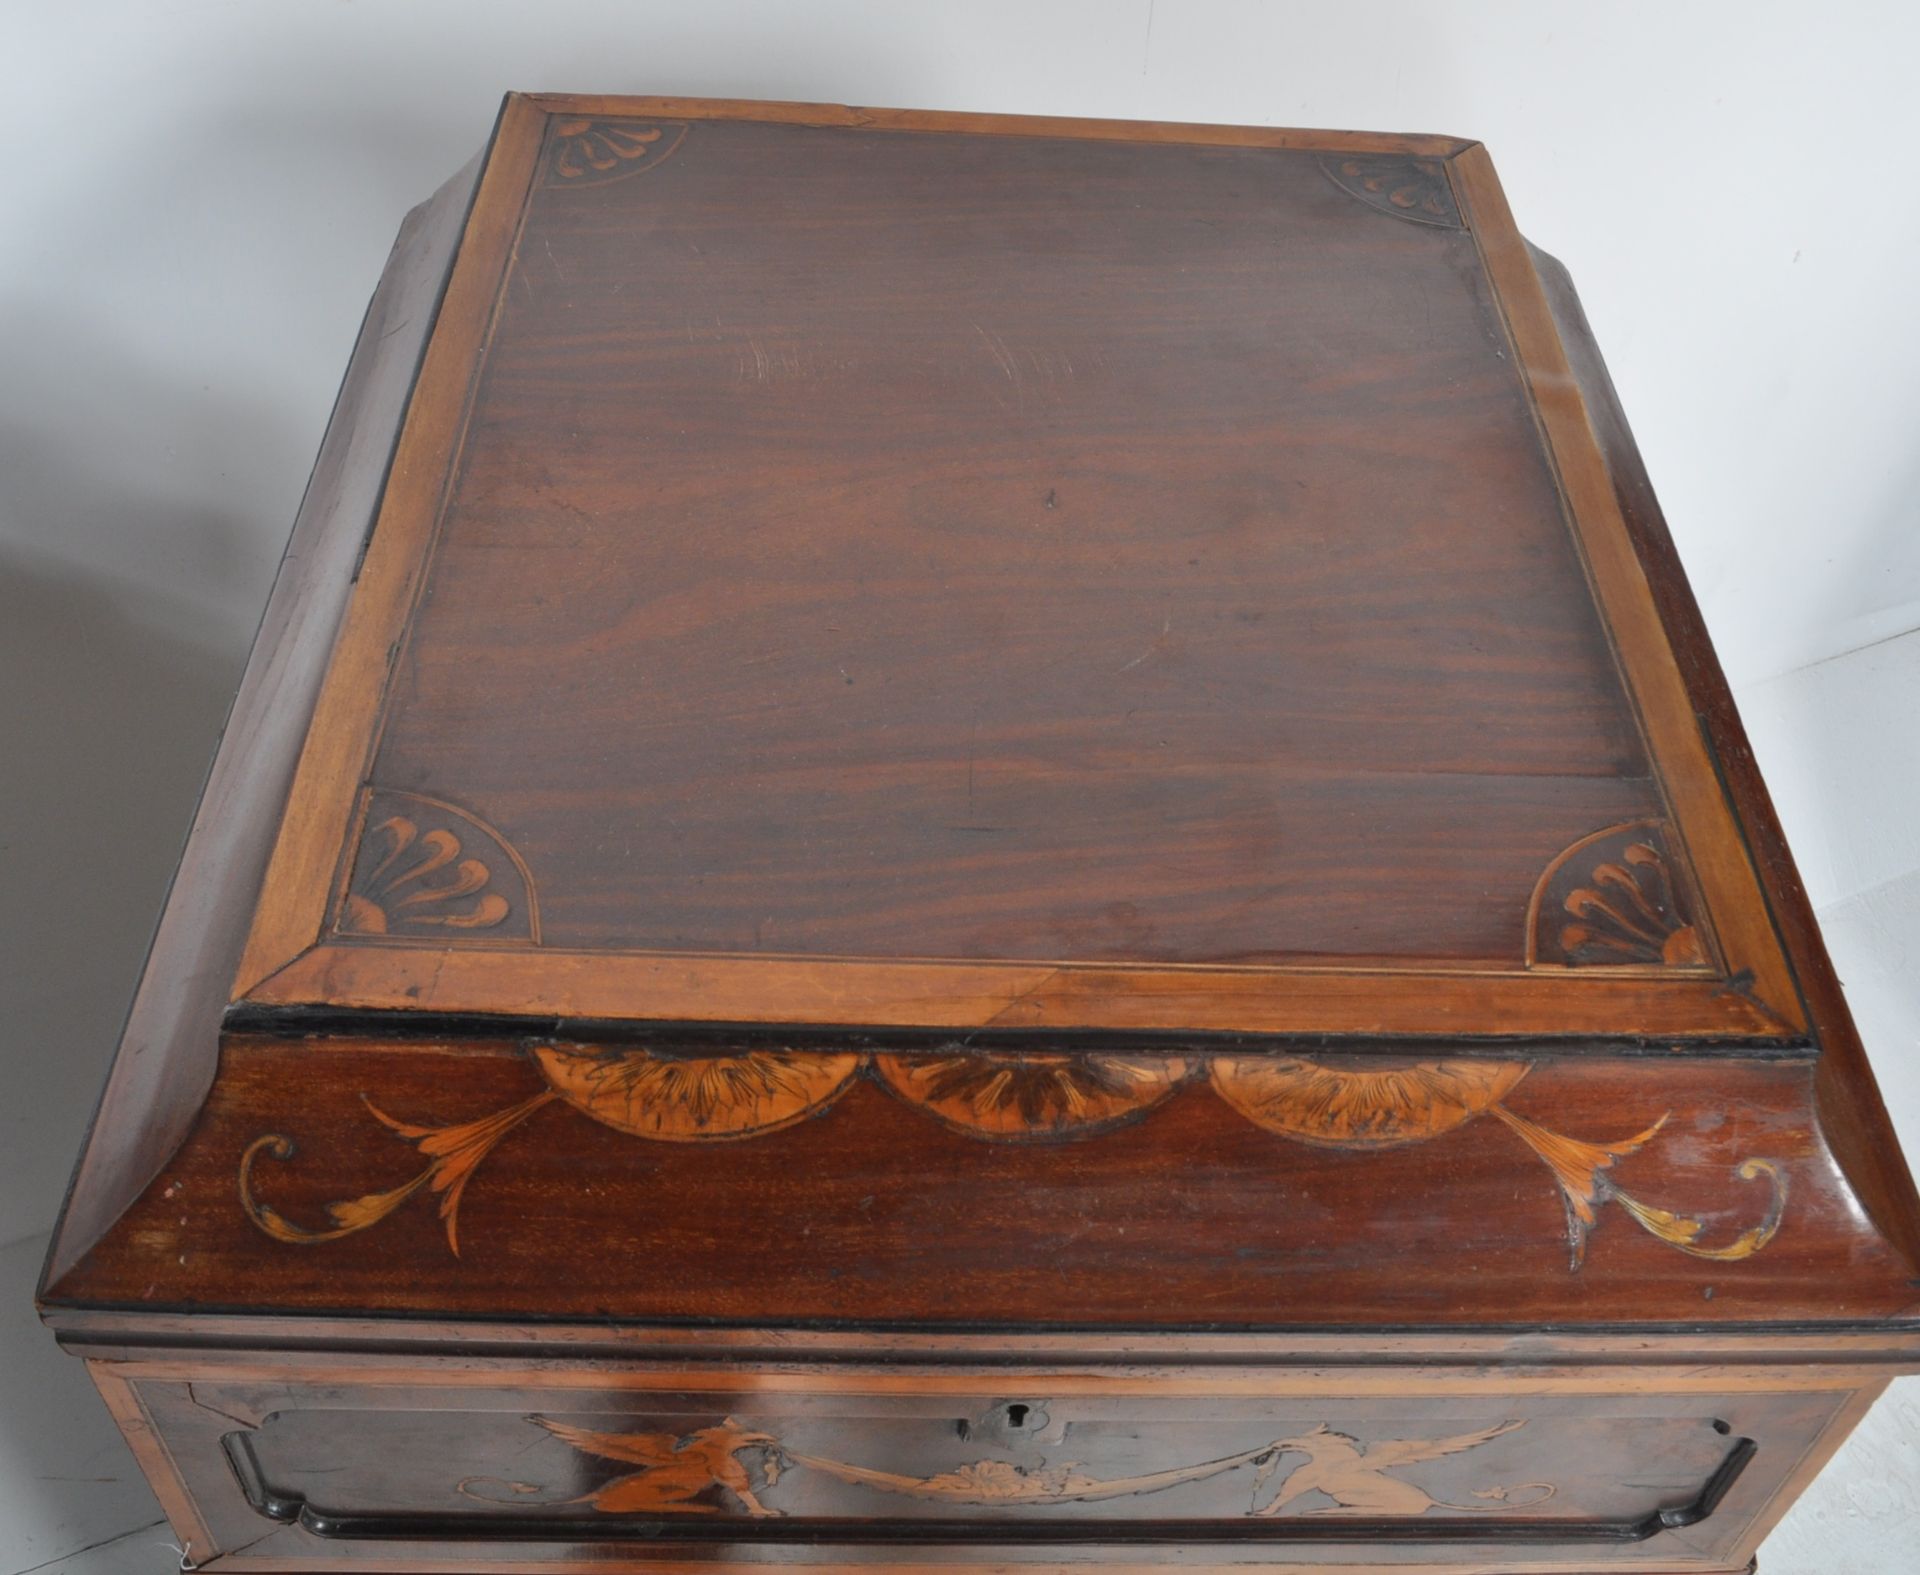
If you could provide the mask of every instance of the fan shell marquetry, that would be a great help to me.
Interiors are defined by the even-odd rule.
[[[1462,228],[1462,218],[1445,165],[1441,160],[1390,153],[1322,157],[1319,162],[1324,173],[1339,188],[1376,210],[1409,221],[1444,228]]]
[[[689,130],[685,123],[649,123],[581,117],[554,120],[549,155],[550,183],[560,186],[584,186],[598,184],[648,170],[665,161],[677,149]]]
[[[773,1049],[718,1056],[684,1056],[634,1048],[610,1050],[592,1046],[549,1043],[534,1047],[533,1057],[555,1093],[588,1116],[623,1133],[648,1139],[691,1142],[743,1138],[791,1126],[825,1107],[844,1091],[860,1068],[862,1057],[856,1053],[802,1053]]]
[[[1222,1057],[1215,1058],[1211,1071],[1214,1088],[1226,1102],[1258,1126],[1305,1141],[1344,1147],[1383,1147],[1429,1139],[1454,1128],[1497,1105],[1530,1069],[1527,1062],[1455,1059],[1402,1063],[1286,1057]]]
[[[1145,1112],[1170,1095],[1188,1073],[1185,1060],[1163,1056],[1143,1057],[1099,1053],[975,1051],[923,1057],[881,1055],[874,1062],[879,1077],[899,1098],[924,1109],[949,1126],[975,1136],[1030,1141],[1090,1135]]]
[[[340,940],[420,940],[444,946],[509,941],[540,942],[539,910],[532,874],[501,832],[472,812],[442,799],[405,791],[369,787],[362,795],[362,831],[331,925],[331,935]]]
[[[1631,967],[1661,969],[1707,968],[1711,963],[1706,937],[1698,922],[1681,861],[1675,857],[1665,823],[1643,819],[1611,827],[1582,839],[1557,857],[1544,872],[1528,907],[1528,967]]]

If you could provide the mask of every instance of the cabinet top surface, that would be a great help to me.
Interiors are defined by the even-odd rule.
[[[1620,1330],[1846,1329],[1912,1344],[1915,1200],[1570,288],[1518,235],[1482,148],[1441,138],[943,116],[821,107],[513,97],[488,154],[409,224],[370,319],[75,1186],[41,1295],[62,1317],[170,1319],[190,1338],[268,1315],[267,1343],[316,1317],[434,1322],[566,1325],[839,1340],[1157,1331],[1169,1350],[1276,1330],[1472,1333],[1511,1360]]]
[[[795,107],[514,99],[504,115],[429,347],[235,987],[252,1004],[679,1021],[958,1028],[1778,1039],[1802,1033],[1799,1003],[1527,252],[1479,147],[1445,139],[902,115]]]

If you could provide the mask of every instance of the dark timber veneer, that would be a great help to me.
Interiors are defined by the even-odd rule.
[[[409,219],[369,313],[75,1181],[42,1285],[43,1316],[90,1368],[196,1564],[237,1571],[688,1571],[739,1567],[1735,1572],[1893,1374],[1920,1368],[1920,1210],[1727,691],[1570,284],[1517,233],[1484,149],[1459,139],[662,100],[511,96],[483,158]]]

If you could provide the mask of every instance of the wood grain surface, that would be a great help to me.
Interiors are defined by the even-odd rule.
[[[1248,1568],[1460,1575],[1736,1571],[1894,1373],[1920,1365],[1920,1207],[1645,474],[1565,273],[1522,241],[1483,148],[1454,138],[930,114],[828,106],[512,95],[484,160],[411,221],[371,312],[47,1267],[42,1314],[91,1371],[196,1564],[246,1571]]]
[[[920,1568],[971,1561],[1018,1568],[1248,1568],[1467,1571],[1738,1569],[1769,1522],[1768,1506],[1818,1462],[1873,1392],[1770,1384],[1764,1375],[1730,1366],[1650,1397],[1668,1373],[1541,1370],[1529,1384],[1498,1390],[1461,1369],[1405,1368],[1395,1394],[1336,1373],[1259,1375],[1224,1387],[1183,1373],[1086,1375],[1055,1371],[995,1374],[999,1388],[931,1372],[915,1384],[796,1370],[713,1376],[680,1370],[521,1368],[378,1378],[324,1362],[294,1361],[275,1374],[185,1372],[165,1359],[98,1365],[102,1390],[173,1440],[159,1468],[195,1511],[199,1546],[241,1569],[277,1569],[304,1558],[325,1567],[528,1569],[760,1566]]]
[[[406,489],[390,492],[287,818],[240,986],[258,1004],[752,1021],[1167,1026],[1285,1032],[1509,1031],[1792,1038],[1802,1014],[1637,567],[1533,274],[1479,154],[1268,138],[809,119],[674,117],[671,104],[540,115],[514,101],[403,447]],[[1544,972],[1530,933],[1536,887],[1572,848],[1625,824],[1650,828],[1696,944],[1653,959],[1585,953]],[[1168,968],[1236,973],[1183,990]],[[397,795],[450,823],[390,811]]]
[[[532,1053],[478,1042],[308,1043],[236,1038],[196,1135],[114,1235],[58,1287],[63,1302],[153,1309],[657,1322],[1024,1329],[1475,1326],[1870,1324],[1915,1310],[1906,1263],[1859,1227],[1845,1183],[1810,1119],[1810,1065],[1721,1065],[1704,1100],[1696,1065],[1673,1059],[1554,1058],[1445,1086],[1424,1125],[1355,1137],[1351,1104],[1312,1141],[1299,1130],[1327,1097],[1302,1077],[1290,1109],[1273,1109],[1271,1084],[1223,1099],[1203,1058],[1189,1057],[1172,1095],[1076,1129],[1037,1109],[1035,1141],[1011,1141],[989,1103],[971,1127],[952,1121],[954,1093],[902,1099],[890,1069],[793,1095],[804,1118],[690,1142],[623,1129],[562,1096]],[[1785,1189],[1775,1236],[1724,1264],[1680,1250],[1614,1197],[1698,1220],[1697,1247],[1734,1248],[1774,1207],[1773,1180],[1740,1170],[1751,1159],[1778,1165]],[[1347,1097],[1418,1112],[1406,1094],[1370,1084]],[[1621,1152],[1570,1156],[1541,1134]],[[243,1172],[251,1198],[271,1219],[250,1218],[237,1191]],[[1376,1081],[1385,1062],[1365,1056],[1357,1072]],[[676,1120],[656,1090],[654,1121]]]

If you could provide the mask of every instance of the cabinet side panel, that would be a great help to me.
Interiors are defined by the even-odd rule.
[[[479,157],[406,218],[368,310],[146,960],[125,1030],[62,1213],[42,1284],[49,1291],[135,1197],[182,1140],[214,1077],[220,1016],[313,701],[353,579],[355,559],[384,487],[393,445],[438,305],[482,161]]]
[[[1669,530],[1571,279],[1560,262],[1532,247],[1534,258],[1613,479],[1620,505],[1694,701],[1695,710],[1739,815],[1822,1052],[1815,1087],[1816,1107],[1824,1136],[1876,1228],[1912,1263],[1920,1264],[1920,1199],[1900,1150],[1797,870]]]

